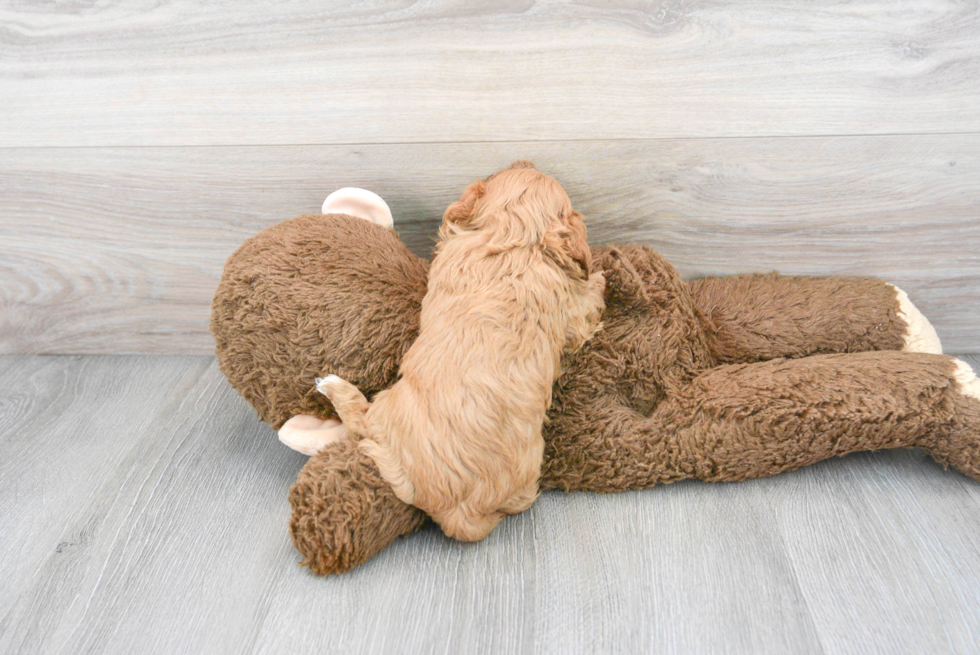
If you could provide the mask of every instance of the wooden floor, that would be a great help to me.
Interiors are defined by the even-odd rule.
[[[0,616],[0,653],[268,653],[532,653],[639,652],[755,653],[974,653],[980,651],[980,485],[953,471],[945,471],[919,450],[859,454],[763,480],[732,484],[682,483],[620,495],[545,493],[530,511],[507,519],[484,543],[453,543],[433,528],[398,542],[366,565],[338,578],[316,578],[300,567],[286,531],[287,490],[305,459],[283,447],[223,379],[212,358],[191,356],[5,356],[0,362]]]

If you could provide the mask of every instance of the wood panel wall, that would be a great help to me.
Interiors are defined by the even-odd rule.
[[[343,185],[365,186],[387,198],[403,237],[418,254],[428,254],[440,214],[468,182],[522,157],[559,178],[588,220],[593,244],[633,241],[656,247],[687,276],[773,270],[797,274],[875,275],[897,283],[934,322],[948,351],[980,352],[980,9],[975,2],[843,3],[767,2],[430,2],[217,4],[192,2],[19,5],[0,7],[0,353],[209,353],[208,306],[225,258],[251,233],[296,214],[317,210],[326,194]]]

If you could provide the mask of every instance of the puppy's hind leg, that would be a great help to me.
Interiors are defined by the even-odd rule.
[[[446,535],[451,538],[466,542],[473,542],[482,540],[492,531],[505,515],[503,512],[497,511],[475,515],[467,511],[463,504],[459,504],[448,511],[430,514]]]
[[[540,494],[540,487],[536,478],[533,483],[517,491],[500,506],[500,511],[508,515],[512,515],[521,513],[530,508]]]
[[[483,540],[506,515],[518,514],[528,509],[539,495],[537,478],[534,483],[516,492],[494,511],[477,511],[465,501],[456,504],[447,511],[430,513],[446,535],[457,540],[470,542]]]
[[[316,389],[329,398],[348,433],[356,439],[366,436],[366,414],[370,404],[365,397],[355,386],[335,375],[331,374],[323,378],[316,378]]]

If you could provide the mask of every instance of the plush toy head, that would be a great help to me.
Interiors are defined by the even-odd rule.
[[[684,478],[720,481],[765,476],[856,450],[910,446],[925,448],[939,461],[980,479],[980,382],[965,363],[940,355],[898,351],[939,342],[913,334],[928,322],[906,318],[916,310],[892,286],[876,280],[747,276],[684,282],[668,263],[647,247],[626,246],[593,251],[593,267],[606,277],[604,328],[580,350],[564,360],[546,425],[541,487],[605,492],[641,488]],[[315,391],[315,377],[334,372],[371,395],[395,382],[400,359],[416,337],[428,263],[409,252],[392,230],[350,215],[304,215],[258,233],[229,259],[212,305],[212,329],[222,372],[267,423],[278,429],[291,416],[308,415],[323,420],[337,418],[326,398]],[[346,571],[424,524],[425,514],[397,499],[372,462],[349,440],[338,438],[309,460],[290,491],[292,539],[308,567],[318,575]]]
[[[221,369],[244,398],[256,408],[261,419],[277,429],[294,415],[310,415],[337,418],[326,398],[315,391],[315,378],[327,371],[340,375],[370,394],[390,386],[396,378],[401,357],[417,336],[420,302],[425,293],[428,261],[415,257],[391,230],[349,215],[310,215],[303,215],[267,229],[244,243],[228,260],[212,306],[211,328]]]

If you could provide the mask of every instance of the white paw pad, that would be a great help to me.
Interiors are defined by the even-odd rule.
[[[896,291],[899,308],[899,317],[905,322],[907,327],[902,351],[938,354],[942,354],[942,347],[938,336],[934,328],[926,318],[910,301],[907,293],[895,286],[891,285]]]
[[[309,456],[313,456],[327,445],[346,437],[346,431],[341,421],[334,419],[322,419],[308,415],[297,415],[286,421],[280,429],[278,435],[281,442],[294,450]]]
[[[336,375],[330,374],[322,378],[315,378],[316,387],[315,387],[318,392],[329,397],[329,389],[332,384],[343,381]]]
[[[958,384],[962,393],[975,399],[980,400],[980,381],[970,365],[958,359],[953,359],[955,367],[953,374],[954,378]]]
[[[333,192],[325,199],[321,210],[321,214],[344,214],[364,219],[387,228],[393,228],[393,218],[389,207],[381,197],[374,193],[361,188],[347,187]]]

